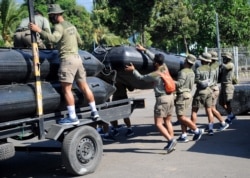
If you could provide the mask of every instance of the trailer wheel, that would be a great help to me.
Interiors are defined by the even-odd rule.
[[[68,134],[66,136],[63,141],[62,150],[62,157],[63,163],[66,168],[66,170],[70,173],[74,175],[85,175],[94,172],[101,160],[103,149],[102,140],[100,136],[96,130],[92,127],[88,126],[83,126],[75,129]]]
[[[9,159],[10,158],[14,156],[15,154],[15,149],[13,143],[0,143],[0,161],[3,160]]]

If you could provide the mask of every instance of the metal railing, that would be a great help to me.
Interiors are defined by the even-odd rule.
[[[249,78],[250,74],[250,50],[246,47],[233,47],[229,48],[222,48],[220,49],[220,53],[228,52],[232,53],[232,54],[234,58],[233,63],[234,61],[235,69],[235,74],[238,80],[245,80]],[[207,48],[206,46],[205,51],[216,51],[218,54],[218,48]],[[221,58],[219,55],[219,59],[221,63]]]

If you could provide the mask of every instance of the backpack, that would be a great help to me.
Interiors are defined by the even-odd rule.
[[[157,73],[161,76],[161,77],[163,81],[166,93],[169,94],[173,93],[173,91],[174,93],[176,89],[176,85],[175,82],[171,76],[167,68],[166,70],[165,70],[162,72]]]

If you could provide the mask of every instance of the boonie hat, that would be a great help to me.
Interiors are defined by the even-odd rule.
[[[191,64],[194,64],[196,60],[196,57],[194,55],[190,54],[188,54],[186,58],[186,61]]]
[[[226,53],[222,53],[222,57],[226,57],[227,58],[233,60],[232,54],[228,52],[224,52]]]
[[[59,4],[49,4],[48,7],[48,14],[60,14],[64,12],[64,10],[62,10]]]
[[[218,60],[218,56],[217,52],[213,51],[208,52],[211,54],[212,58],[210,59],[214,60]]]
[[[199,59],[204,61],[207,62],[211,62],[211,59],[212,57],[210,53],[203,52],[205,53],[201,53],[203,54],[199,56]]]

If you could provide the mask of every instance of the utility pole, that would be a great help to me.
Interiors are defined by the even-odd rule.
[[[216,27],[217,41],[218,54],[218,58],[220,63],[222,62],[221,59],[221,55],[220,40],[219,26],[218,23],[218,15],[216,11]]]

